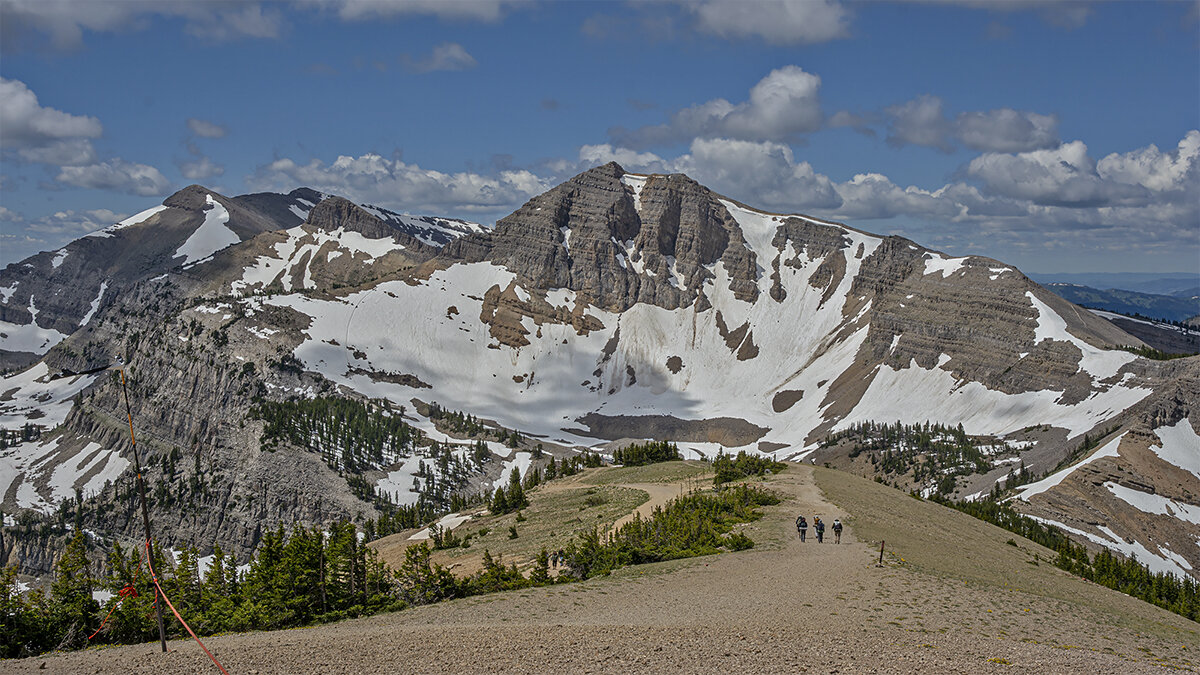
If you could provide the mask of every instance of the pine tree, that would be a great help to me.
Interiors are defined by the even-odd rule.
[[[65,551],[55,566],[55,578],[51,586],[51,598],[55,620],[63,634],[63,644],[70,646],[80,646],[86,642],[87,628],[93,621],[99,609],[99,603],[92,598],[94,583],[87,554],[87,544],[85,536],[81,530],[76,530]]]

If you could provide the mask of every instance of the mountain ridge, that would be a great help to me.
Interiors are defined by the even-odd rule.
[[[118,391],[104,377],[51,386],[43,375],[123,358],[134,381],[134,415],[160,433],[157,461],[179,450],[201,456],[190,485],[170,461],[151,475],[203,504],[204,516],[170,536],[175,541],[217,542],[242,555],[257,539],[260,523],[291,517],[302,522],[380,513],[380,498],[420,501],[430,486],[412,488],[417,465],[443,453],[466,461],[478,440],[487,459],[456,490],[482,490],[514,467],[532,467],[534,449],[559,458],[628,438],[670,436],[692,458],[742,450],[802,460],[830,433],[864,421],[961,424],[968,434],[995,439],[995,461],[1025,458],[1036,472],[1049,471],[1089,433],[1141,425],[1151,435],[1190,419],[1200,361],[1156,362],[1111,347],[1142,343],[1104,320],[1051,294],[1009,265],[979,256],[949,257],[899,237],[882,237],[798,214],[771,215],[724,198],[682,175],[629,175],[615,162],[589,170],[530,200],[490,230],[445,219],[400,216],[326,195],[314,205],[308,193],[253,198],[257,214],[288,211],[290,221],[180,265],[173,257],[136,275],[123,292],[100,304],[88,324],[39,356],[41,369],[6,377],[0,411],[8,424],[43,420],[49,436],[10,454],[6,506],[51,509],[78,487],[92,486],[99,504],[120,503],[118,461],[129,452],[106,411],[119,409]],[[386,404],[423,435],[409,455],[385,457],[354,475],[339,476],[338,449],[261,452],[262,423],[248,413],[258,401],[283,401],[333,396]],[[1052,515],[1074,523],[1095,503],[1107,503],[1117,533],[1200,565],[1200,553],[1181,549],[1195,524],[1161,522],[1116,503],[1103,482]],[[236,222],[244,205],[190,188],[171,206],[146,218],[152,226],[188,212],[196,233],[220,204]],[[519,432],[516,447],[451,431],[431,413],[433,402]],[[133,537],[137,521],[120,509],[97,516],[107,532]],[[1000,478],[990,473],[961,479],[960,495],[987,489]],[[1191,501],[1200,490],[1186,474],[1167,499]],[[155,506],[173,520],[179,507],[169,501]],[[1170,461],[1138,453],[1137,466]],[[19,287],[10,293],[17,308],[26,302]],[[1137,529],[1148,519],[1158,523],[1150,534]],[[1173,470],[1138,467],[1139,475]],[[1107,538],[1085,522],[1081,531]],[[402,228],[426,227],[419,237]]]

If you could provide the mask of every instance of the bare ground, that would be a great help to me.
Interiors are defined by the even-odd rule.
[[[1160,673],[1164,666],[1191,670],[1200,626],[1121,595],[1072,578],[1046,565],[987,563],[992,546],[1010,556],[1003,531],[965,538],[958,547],[938,532],[954,532],[961,515],[844,474],[795,465],[770,482],[787,500],[746,529],[759,545],[750,551],[635,567],[588,582],[482,596],[316,628],[212,637],[206,642],[231,673],[707,673],[724,672],[785,673]],[[166,656],[154,644],[109,648],[0,663],[2,672],[101,673],[216,672],[195,644],[176,641]],[[817,481],[835,503],[880,511],[851,521],[840,545],[797,542],[792,523],[797,511],[829,521],[850,516],[827,500]],[[878,547],[857,541],[856,522],[866,531],[900,537],[910,528],[921,562],[909,562],[902,547],[877,567]],[[940,563],[963,559],[984,561],[971,568]],[[921,509],[919,523],[905,509]]]

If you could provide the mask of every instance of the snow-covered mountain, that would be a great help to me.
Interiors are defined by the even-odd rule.
[[[386,401],[430,439],[454,444],[460,438],[430,417],[431,402],[526,434],[518,449],[487,444],[497,461],[481,481],[528,463],[533,443],[559,454],[629,438],[671,438],[692,457],[744,450],[795,459],[807,458],[829,434],[863,421],[938,422],[1014,445],[1032,471],[1049,471],[1088,434],[1112,433],[1101,450],[1125,461],[1097,488],[1067,477],[1026,496],[1032,510],[1126,551],[1147,552],[1185,572],[1200,564],[1200,521],[1189,519],[1200,491],[1193,403],[1200,398],[1200,359],[1155,362],[1115,348],[1141,342],[1045,290],[1010,265],[978,256],[952,257],[898,237],[882,237],[804,215],[766,213],[719,195],[681,175],[635,175],[611,163],[588,171],[531,200],[491,229],[445,219],[403,216],[308,191],[227,199],[193,186],[111,233],[146,262],[102,265],[80,241],[63,248],[90,274],[73,299],[53,306],[57,254],[41,254],[0,272],[5,324],[4,348],[42,361],[0,383],[0,424],[10,428],[30,421],[48,426],[46,437],[3,452],[4,507],[49,509],[78,489],[112,501],[121,488],[103,484],[124,469],[116,386],[98,375],[45,383],[45,375],[66,368],[77,371],[121,355],[139,381],[134,412],[168,457],[172,447],[195,453],[220,479],[220,497],[185,532],[192,540],[234,548],[252,545],[262,524],[281,518],[311,521],[374,508],[350,496],[343,481],[315,458],[259,450],[260,422],[247,418],[251,400],[334,395]],[[373,466],[366,478],[397,502],[412,502],[417,456],[397,456]],[[133,528],[129,519],[108,514],[98,520],[117,533]],[[1124,476],[1170,475],[1170,489]],[[141,254],[141,241],[155,239],[155,255]],[[983,475],[962,488],[987,489]]]

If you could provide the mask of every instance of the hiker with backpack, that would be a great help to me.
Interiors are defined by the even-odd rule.
[[[825,525],[819,517],[814,517],[814,525],[816,536],[818,543],[823,543],[823,538],[825,529]]]
[[[796,525],[800,541],[805,543],[808,526],[805,516],[801,515],[796,519]]]
[[[835,544],[840,544],[840,540],[843,526],[839,519],[835,519],[832,528],[835,538]]]

